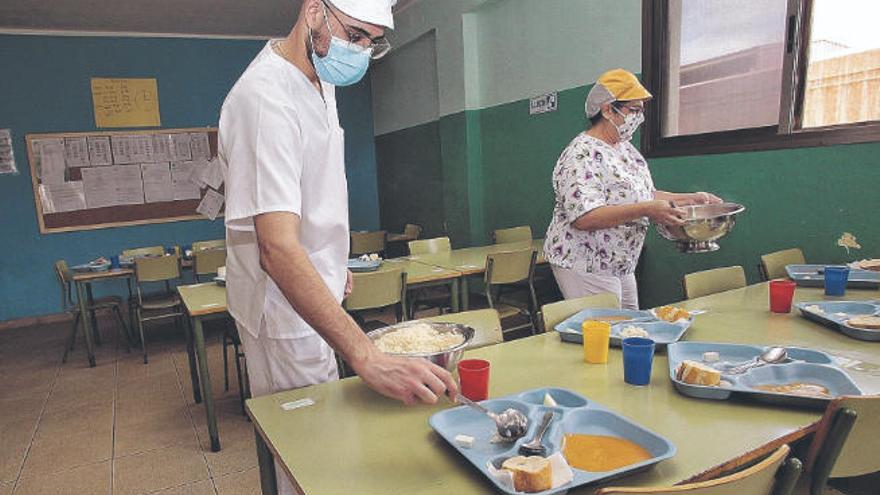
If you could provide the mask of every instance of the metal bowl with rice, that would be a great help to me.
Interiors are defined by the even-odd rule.
[[[475,330],[465,325],[454,323],[431,322],[421,321],[411,321],[400,323],[368,332],[367,336],[382,349],[379,341],[386,337],[404,329],[425,325],[439,334],[452,334],[463,337],[460,342],[438,350],[423,351],[415,350],[403,352],[391,352],[387,350],[383,350],[386,354],[405,357],[421,357],[450,371],[454,371],[465,350],[473,339],[475,334]],[[417,343],[412,343],[417,346]]]

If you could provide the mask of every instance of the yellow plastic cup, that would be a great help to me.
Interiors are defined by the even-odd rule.
[[[602,364],[607,363],[608,358],[610,330],[611,326],[608,322],[585,320],[582,325],[584,356],[584,362],[592,364]]]

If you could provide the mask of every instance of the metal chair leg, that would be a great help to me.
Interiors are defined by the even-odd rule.
[[[144,364],[148,364],[148,359],[146,347],[146,343],[144,335],[144,328],[143,321],[141,317],[141,309],[136,307],[136,315],[140,337],[143,355],[143,360]]]
[[[228,360],[228,343],[227,339],[228,337],[227,333],[228,329],[224,328],[224,330],[221,336],[221,343],[223,354],[224,376],[224,390],[227,391],[229,390],[229,383]],[[239,385],[241,385],[240,376],[239,378]]]
[[[232,343],[233,347],[239,391],[239,396],[242,413],[244,415],[246,414],[245,407],[245,398],[247,394],[247,387],[243,380],[241,364],[241,357],[238,345],[233,341]]]
[[[113,306],[112,311],[116,318],[120,326],[117,328],[117,337],[121,333],[125,335],[126,352],[129,353],[131,352],[131,340],[129,332],[125,324],[118,306]],[[120,333],[120,327],[122,328]]]
[[[81,314],[79,311],[76,311],[74,321],[70,332],[69,343],[65,343],[65,351],[62,359],[62,363],[66,363],[69,353],[69,352],[73,350],[75,345],[75,340]]]

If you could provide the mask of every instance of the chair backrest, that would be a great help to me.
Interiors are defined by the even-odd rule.
[[[843,397],[834,400],[828,406],[809,450],[806,463],[807,471],[813,473],[813,479],[824,477],[825,481],[830,477],[852,477],[880,471],[880,428],[880,395],[867,396]],[[850,424],[841,428],[840,424],[847,420]]]
[[[72,274],[65,260],[57,260],[54,265],[54,269],[61,292],[62,309],[65,310],[73,305],[72,292],[71,288]]]
[[[194,253],[202,250],[219,249],[226,249],[226,243],[225,239],[216,239],[218,240],[197,241],[192,243],[192,250]]]
[[[451,245],[449,237],[438,237],[437,238],[409,241],[408,244],[409,250],[411,255],[420,255],[451,251]]]
[[[612,293],[601,293],[593,295],[546,304],[541,309],[544,331],[552,331],[557,325],[569,317],[584,309],[591,308],[620,308],[620,303],[616,295]]]
[[[466,325],[473,328],[476,331],[474,337],[470,343],[468,349],[478,348],[503,342],[502,328],[498,312],[494,309],[482,309],[457,313],[444,314],[433,317],[423,318],[418,321],[456,323]]]
[[[406,275],[401,268],[389,270],[383,270],[353,274],[353,290],[343,302],[343,306],[350,311],[378,308],[400,303],[405,305]]]
[[[597,491],[595,495],[642,494],[731,495],[787,495],[791,493],[794,483],[799,475],[802,463],[794,459],[787,463],[784,468],[780,469],[790,450],[787,445],[783,445],[764,460],[748,468],[730,475],[703,482],[665,487],[646,487],[642,488],[614,487],[603,488]],[[786,485],[782,489],[778,485]]]
[[[691,273],[686,275],[683,280],[684,291],[687,299],[691,299],[734,289],[741,288],[746,286],[746,280],[744,270],[741,266],[730,266]]]
[[[193,266],[195,275],[204,275],[217,273],[217,269],[222,266],[225,266],[227,253],[225,249],[210,249],[194,250],[194,264]]]
[[[509,284],[531,279],[534,269],[537,253],[529,248],[517,250],[494,253],[487,255],[485,278],[485,284],[490,285]]]
[[[403,235],[407,237],[407,238],[418,239],[421,234],[422,229],[419,225],[413,224],[406,224],[403,231]]]
[[[793,248],[766,254],[761,256],[761,269],[764,280],[770,280],[780,278],[787,278],[787,273],[785,267],[790,264],[805,264],[805,258],[801,249],[797,248]]]
[[[175,255],[165,255],[167,256],[134,257],[135,269],[135,273],[138,283],[149,282],[169,281],[180,278],[180,269],[179,256]]]
[[[495,229],[493,236],[495,244],[508,243],[522,241],[532,241],[532,232],[530,226],[519,226],[517,227],[502,229]]]
[[[351,248],[350,253],[353,255],[360,255],[381,252],[385,250],[386,242],[386,230],[371,232],[351,232]]]
[[[152,246],[148,247],[136,248],[124,250],[121,252],[121,256],[125,258],[132,258],[146,256],[161,256],[165,254],[165,250],[164,246]]]

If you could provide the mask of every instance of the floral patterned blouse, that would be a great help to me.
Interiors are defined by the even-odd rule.
[[[612,145],[581,132],[562,153],[554,169],[552,180],[556,198],[553,216],[549,225],[544,246],[545,257],[551,264],[564,268],[572,268],[576,259],[585,259],[587,271],[594,274],[620,276],[634,273],[649,225],[648,219],[644,218],[606,229],[583,231],[575,228],[572,223],[586,213],[601,206],[627,204],[653,200],[655,188],[645,159],[629,141]]]

